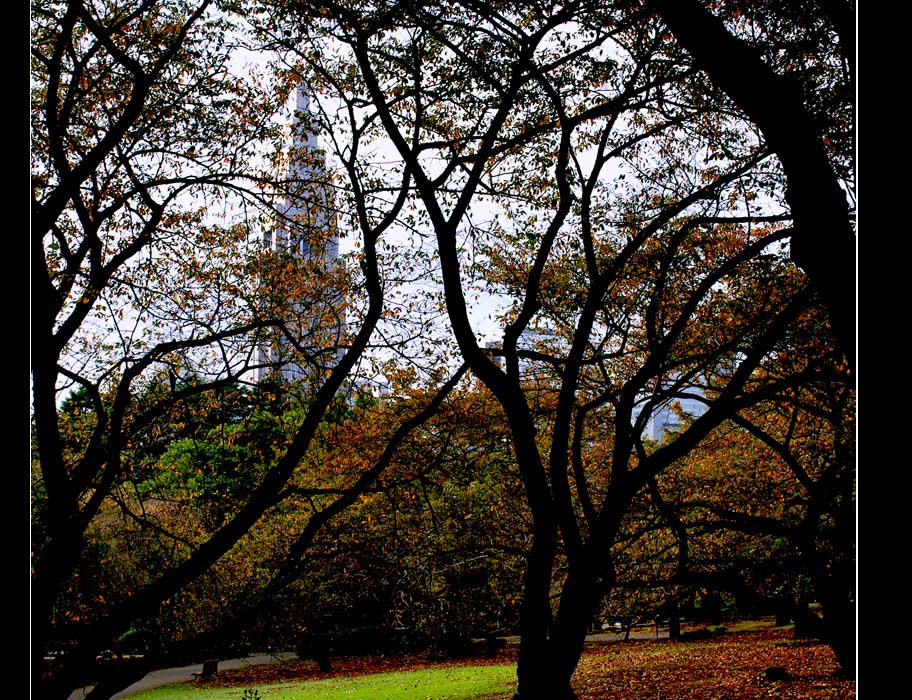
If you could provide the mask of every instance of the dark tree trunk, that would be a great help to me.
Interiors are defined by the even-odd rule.
[[[573,700],[577,697],[571,686],[571,681],[582,655],[586,636],[600,600],[609,592],[613,582],[610,558],[604,551],[600,557],[598,547],[591,543],[571,565],[562,589],[559,607],[550,635],[544,646],[545,656],[539,658],[535,666],[528,662],[523,668],[518,692],[513,700]],[[523,650],[521,646],[519,659],[523,660]]]
[[[550,603],[550,593],[552,570],[557,544],[557,528],[550,522],[536,525],[524,579],[524,590],[520,613],[520,647],[517,668],[517,692],[513,698],[517,700],[539,700],[548,697],[561,698],[557,694],[548,695],[542,694],[557,692],[552,686],[554,679],[547,671],[552,663],[549,636],[552,626],[552,619]]]
[[[802,602],[796,605],[793,611],[792,617],[794,621],[794,634],[796,638],[801,639],[821,638],[821,620],[809,607],[807,603]]]
[[[569,690],[572,677],[580,661],[589,625],[595,613],[598,601],[600,597],[596,591],[596,578],[591,570],[583,569],[571,570],[562,590],[561,600],[555,627],[554,639],[554,673],[559,682]]]
[[[85,700],[105,700],[143,678],[150,671],[150,662],[145,659],[124,659],[107,663],[102,669],[102,674],[92,690],[86,695]]]
[[[709,624],[714,625],[719,625],[723,622],[722,609],[722,599],[718,592],[714,590],[709,590],[704,593],[701,605],[701,613]]]
[[[824,608],[823,633],[824,640],[832,648],[840,665],[840,674],[852,680],[856,677],[857,667],[856,653],[857,649],[855,607],[851,602],[846,602],[840,605]]]
[[[854,563],[832,565],[830,573],[825,579],[817,581],[815,586],[822,611],[823,617],[820,627],[820,636],[833,650],[840,665],[840,671],[843,676],[854,679],[857,671],[856,655],[857,645],[856,634],[857,628],[853,589],[854,585]]]
[[[785,599],[778,599],[775,603],[775,611],[776,619],[775,623],[777,627],[786,626],[792,621],[791,609],[791,605],[789,601]]]
[[[669,639],[679,639],[681,635],[680,619],[678,602],[676,598],[675,598],[670,601],[669,608]]]

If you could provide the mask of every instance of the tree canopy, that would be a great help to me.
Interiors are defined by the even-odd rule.
[[[586,631],[607,600],[643,584],[675,604],[697,585],[759,574],[775,560],[806,576],[825,609],[827,638],[850,674],[855,653],[844,620],[853,619],[854,511],[854,44],[850,5],[839,2],[396,2],[98,1],[32,4],[32,188],[33,656],[41,696],[62,697],[86,682],[96,654],[125,634],[146,635],[146,664],[123,665],[96,684],[96,697],[110,695],[158,658],[243,625],[277,600],[294,609],[358,600],[344,625],[393,625],[461,637],[511,626],[521,635],[517,699],[569,698]],[[358,569],[403,566],[415,564],[367,595]],[[252,381],[260,369],[278,369],[289,360],[306,369],[296,381]],[[59,664],[47,654],[62,639],[79,643]],[[677,415],[675,430],[647,430],[662,411]],[[337,264],[313,253],[340,240],[345,248]],[[379,373],[390,391],[378,397],[361,391]],[[288,97],[306,95],[307,110],[288,115]],[[264,251],[264,235],[290,242]]]

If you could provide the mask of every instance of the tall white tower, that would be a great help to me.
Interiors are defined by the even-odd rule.
[[[305,85],[299,85],[294,94],[293,111],[283,156],[284,190],[277,195],[276,222],[263,233],[264,248],[278,270],[285,270],[286,274],[264,276],[261,291],[262,297],[285,301],[285,327],[260,349],[257,380],[280,375],[287,380],[307,379],[333,366],[340,355],[340,344],[345,325],[344,296],[336,275],[339,255],[339,243],[329,194],[325,162],[310,124],[310,96]]]

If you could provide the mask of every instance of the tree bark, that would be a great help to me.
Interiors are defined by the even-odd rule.
[[[524,575],[523,595],[520,612],[520,648],[517,666],[517,692],[514,696],[514,700],[537,700],[547,697],[561,698],[555,692],[553,675],[547,672],[552,663],[549,635],[553,625],[550,603],[550,594],[552,571],[557,545],[557,528],[553,520],[540,517],[534,525],[532,545]]]
[[[555,673],[562,683],[568,688],[581,658],[588,630],[595,614],[599,602],[606,592],[610,591],[610,584],[606,585],[597,557],[590,555],[594,550],[587,548],[584,558],[571,568],[563,588],[556,622],[554,638],[555,650]],[[606,550],[603,557],[607,559],[608,555]]]
[[[856,610],[851,594],[838,584],[831,583],[828,587],[835,589],[817,594],[820,599],[823,614],[822,633],[823,639],[832,649],[840,665],[840,673],[847,678],[855,679],[857,670]]]

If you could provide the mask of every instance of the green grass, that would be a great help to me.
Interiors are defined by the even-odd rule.
[[[454,667],[368,675],[349,678],[336,678],[312,681],[288,682],[253,687],[259,694],[261,700],[478,700],[498,691],[508,697],[511,684],[515,683],[515,667],[511,665]],[[188,685],[169,685],[131,696],[131,700],[242,700],[245,687],[221,688],[199,688]]]

